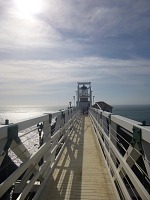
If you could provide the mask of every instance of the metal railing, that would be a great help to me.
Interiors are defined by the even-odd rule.
[[[115,115],[111,113],[103,111],[99,109],[90,108],[89,113],[93,126],[99,146],[102,152],[109,171],[112,177],[114,183],[121,199],[125,199],[127,200],[131,199],[146,200],[150,199],[150,126],[142,126],[142,124],[136,121],[128,119],[118,115]]]
[[[71,108],[63,111],[53,113],[45,114],[41,116],[20,122],[15,124],[5,125],[0,125],[0,199],[15,199],[19,200],[28,199],[37,199],[49,175],[51,174],[55,167],[67,141],[72,131],[72,127],[73,127],[77,119],[80,111],[75,108]]]

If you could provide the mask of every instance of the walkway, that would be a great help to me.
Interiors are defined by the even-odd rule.
[[[52,199],[53,200],[108,200],[106,199],[112,200],[116,200],[117,198],[114,191],[104,162],[102,156],[97,150],[89,118],[83,116],[77,123],[73,133],[70,137],[61,157],[52,175],[49,179],[39,199],[48,200]]]

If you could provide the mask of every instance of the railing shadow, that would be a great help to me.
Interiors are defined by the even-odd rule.
[[[60,159],[49,181],[45,193],[46,191],[46,199],[80,199],[81,197],[81,191],[82,171],[83,155],[84,135],[84,123],[85,117],[81,115],[78,119],[73,128],[73,132],[67,142],[66,146]]]

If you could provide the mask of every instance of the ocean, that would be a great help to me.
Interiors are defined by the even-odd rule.
[[[41,115],[45,113],[50,113],[58,111],[61,109],[65,108],[65,106],[59,106],[37,105],[14,105],[16,106],[12,105],[4,106],[0,106],[0,123],[2,124],[4,123],[6,119],[8,119],[10,123],[14,123],[19,122],[26,119],[34,117]]]
[[[113,106],[113,113],[116,114],[129,118],[135,120],[139,122],[146,121],[150,126],[150,105],[115,105],[117,106]]]
[[[14,123],[33,117],[35,117],[44,113],[49,113],[57,111],[61,109],[65,108],[65,106],[50,106],[44,105],[46,106],[36,105],[22,105],[14,106],[8,105],[10,106],[0,106],[0,123],[3,124],[7,118],[8,119],[10,123]],[[146,124],[150,124],[150,105],[114,105],[113,108],[113,114],[121,115],[122,116],[141,122],[145,120],[148,123]]]

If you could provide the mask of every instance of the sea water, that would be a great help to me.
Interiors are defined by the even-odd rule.
[[[22,121],[26,119],[27,119],[39,116],[44,114],[45,113],[52,113],[64,108],[64,106],[59,106],[39,105],[10,105],[4,106],[0,106],[0,123],[2,124],[4,123],[6,119],[8,119],[10,123],[14,123]]]
[[[150,105],[115,105],[117,106],[113,106],[113,113],[116,114],[129,118],[135,120],[139,122],[146,121],[150,126]]]
[[[4,123],[6,119],[8,119],[10,123],[15,123],[23,120],[41,115],[45,113],[51,113],[59,110],[65,108],[65,106],[61,105],[61,106],[39,105],[11,105],[3,106],[5,105],[1,106],[0,107],[0,123],[2,124]],[[150,105],[114,105],[113,108],[113,114],[115,114],[123,116],[140,122],[145,121],[149,124],[150,124]]]

